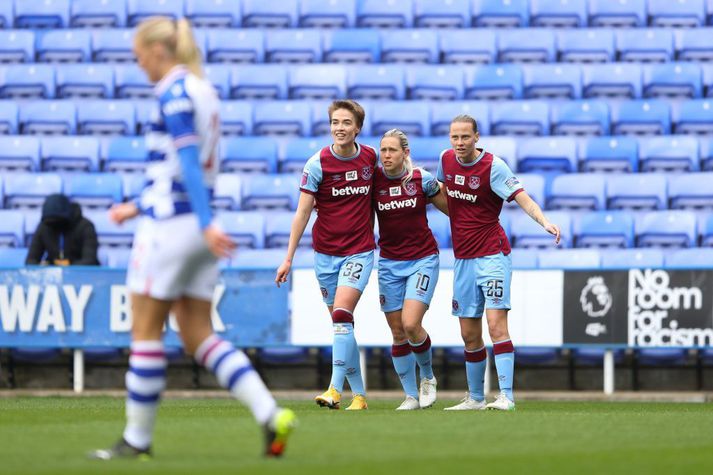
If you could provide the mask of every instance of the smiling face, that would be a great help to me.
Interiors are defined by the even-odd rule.
[[[396,175],[402,172],[405,159],[409,154],[409,148],[402,148],[399,138],[395,137],[385,137],[381,140],[380,147],[380,160],[385,171],[390,175]]]
[[[360,130],[355,117],[352,112],[346,109],[338,109],[332,112],[330,120],[330,129],[334,144],[340,147],[347,147],[353,144]]]
[[[462,161],[472,161],[475,157],[475,145],[479,139],[479,133],[475,132],[471,123],[465,122],[453,122],[450,126],[449,136],[451,145],[457,157]]]

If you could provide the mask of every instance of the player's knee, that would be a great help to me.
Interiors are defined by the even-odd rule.
[[[404,330],[410,341],[418,341],[422,330],[422,326],[419,322],[413,321],[415,322],[408,322],[404,323]]]
[[[345,309],[341,308],[335,308],[332,314],[332,320],[334,324],[345,323],[354,324],[353,314],[349,311]]]

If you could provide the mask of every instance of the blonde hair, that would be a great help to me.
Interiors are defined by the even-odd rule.
[[[177,20],[158,16],[149,18],[139,24],[136,31],[136,40],[143,45],[150,45],[156,43],[162,44],[178,63],[183,64],[196,76],[203,77],[201,53],[195,41],[189,21],[184,18]]]
[[[399,129],[391,129],[384,133],[380,141],[380,145],[383,139],[389,137],[393,137],[398,139],[402,150],[409,148],[408,138],[404,132]],[[406,171],[405,175],[402,179],[402,183],[405,184],[409,183],[413,176],[414,166],[410,154],[407,154],[404,159],[404,167]]]

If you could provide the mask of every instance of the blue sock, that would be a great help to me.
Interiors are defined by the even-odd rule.
[[[484,346],[479,349],[470,351],[466,349],[464,353],[466,362],[465,364],[466,368],[467,381],[470,398],[477,401],[483,401],[485,397],[484,390],[484,379],[487,363],[487,352]]]
[[[349,323],[333,323],[334,334],[334,338],[332,356],[332,376],[330,384],[332,386],[341,393],[343,390],[344,382],[347,372],[347,366],[351,357],[352,343],[354,341],[353,334],[353,325]]]
[[[409,342],[398,345],[392,345],[392,358],[394,367],[400,379],[401,383],[406,395],[418,399],[419,395],[415,371],[416,363],[416,359],[411,350]]]
[[[361,364],[359,347],[352,332],[350,346],[351,350],[350,357],[347,363],[346,373],[346,377],[353,394],[354,395],[365,395],[365,391],[360,364]]]
[[[434,377],[432,366],[432,353],[430,336],[427,335],[426,339],[420,343],[409,342],[412,352],[418,364],[420,372],[420,377],[430,379]]]
[[[511,401],[514,401],[513,393],[512,389],[513,385],[514,363],[514,348],[511,340],[500,341],[493,344],[493,350],[495,357],[495,363],[497,371],[500,391],[504,393]]]

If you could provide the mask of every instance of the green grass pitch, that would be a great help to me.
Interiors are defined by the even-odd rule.
[[[520,402],[516,412],[443,412],[444,402],[429,410],[399,413],[393,410],[400,401],[371,401],[369,411],[351,413],[321,409],[307,401],[282,401],[297,412],[300,422],[283,460],[263,460],[260,456],[261,434],[247,411],[232,400],[193,399],[164,401],[160,410],[154,447],[155,457],[152,461],[95,461],[84,459],[88,450],[113,444],[123,427],[123,400],[116,398],[0,398],[0,474],[40,473],[45,474],[224,474],[409,474],[593,474],[694,474],[713,473],[713,404],[672,404]]]

